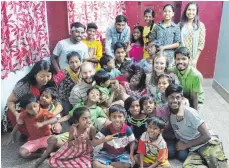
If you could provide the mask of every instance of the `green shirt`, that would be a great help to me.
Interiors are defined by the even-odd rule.
[[[95,89],[96,87],[101,93],[101,95],[105,95],[105,100],[108,100],[110,97],[111,93],[111,89],[109,88],[104,87],[97,85],[95,85]]]
[[[198,96],[198,103],[203,103],[204,99],[204,93],[202,85],[203,77],[201,73],[197,70],[190,66],[184,71],[186,72],[182,75],[179,70],[175,67],[171,68],[171,71],[175,73],[177,76],[179,80],[181,85],[182,85],[183,89],[184,96],[189,100],[191,106],[193,107],[193,98],[194,92],[197,92]]]

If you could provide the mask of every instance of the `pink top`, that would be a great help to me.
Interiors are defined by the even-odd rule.
[[[143,56],[143,47],[137,44],[132,43],[131,46],[131,50],[129,52],[129,57],[133,59],[134,62],[137,62],[141,60]]]

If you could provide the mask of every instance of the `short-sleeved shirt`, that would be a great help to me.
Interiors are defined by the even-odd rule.
[[[147,92],[147,91],[144,87],[144,89],[140,91],[141,90],[131,90],[129,83],[130,82],[124,82],[124,87],[128,95],[133,96],[135,96],[140,99],[140,98],[146,94]]]
[[[151,73],[152,71],[152,63],[150,63],[146,60],[148,59],[142,59],[138,64],[142,69],[143,67],[144,72],[147,73]]]
[[[157,157],[157,161],[160,162],[164,162],[168,160],[168,152],[167,145],[161,134],[158,136],[157,140],[153,141],[151,141],[149,136],[147,132],[144,132],[139,141],[138,148],[138,153],[142,154],[147,157],[147,156],[152,157]]]
[[[29,135],[29,139],[27,140],[34,140],[47,136],[51,135],[52,133],[50,129],[49,125],[46,125],[40,128],[36,128],[35,124],[37,123],[35,122],[42,122],[47,119],[54,117],[55,116],[46,109],[43,109],[41,107],[37,116],[33,116],[29,115],[26,111],[23,110],[20,114],[19,121],[19,126],[21,123],[25,125],[27,130],[28,130]]]
[[[124,123],[120,131],[115,130],[112,125],[113,124],[110,124],[102,129],[101,131],[96,134],[95,138],[97,139],[101,139],[105,138],[107,135],[111,135],[117,133],[119,133],[118,134],[117,138],[113,139],[114,140],[102,144],[96,147],[102,151],[106,151],[107,153],[114,154],[121,154],[125,152],[125,148],[132,142],[135,140],[134,134],[133,133],[130,127],[125,124]]]
[[[95,40],[91,42],[91,41],[86,40],[82,40],[82,42],[83,42],[88,46],[89,52],[89,56],[96,56],[96,57],[99,61],[102,56],[102,43],[99,41]]]
[[[59,57],[59,65],[61,69],[63,69],[68,66],[67,58],[67,54],[68,54],[73,51],[75,51],[79,53],[81,57],[81,62],[85,59],[89,57],[88,50],[88,48],[86,44],[82,42],[81,41],[75,44],[70,41],[70,38],[66,39],[64,39],[58,42],[55,47],[53,51],[53,53],[54,55]]]
[[[129,52],[129,56],[133,61],[134,62],[139,62],[143,57],[143,51],[144,47],[138,44],[132,43],[131,46],[131,50]]]
[[[32,92],[30,91],[32,90],[30,90],[32,86],[27,82],[18,82],[15,86],[13,90],[13,93],[17,99],[18,100],[25,95]],[[39,94],[38,97],[40,94],[39,92]]]
[[[117,68],[113,68],[110,72],[108,71],[106,72],[109,72],[110,76],[111,79],[113,79],[118,76],[122,75],[122,74]],[[103,68],[99,69],[102,70],[104,70],[107,71]]]
[[[100,91],[102,96],[103,96],[105,100],[108,100],[110,98],[111,92],[111,88],[107,87],[103,87],[98,85],[95,85],[95,89],[96,88]]]
[[[184,74],[182,75],[179,70],[175,67],[171,69],[177,76],[179,80],[181,85],[182,85],[183,89],[184,96],[189,100],[191,108],[192,106],[193,108],[193,100],[194,92],[197,92],[198,94],[198,103],[202,104],[204,100],[204,93],[202,84],[203,78],[202,74],[197,70],[194,68],[190,66],[186,69],[186,70]]]

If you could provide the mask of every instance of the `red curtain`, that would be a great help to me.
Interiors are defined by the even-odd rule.
[[[21,69],[25,66],[30,65],[38,61],[42,58],[50,55],[49,46],[48,33],[48,29],[46,19],[47,19],[46,14],[46,6],[45,2],[37,1],[36,2],[30,1],[7,1],[1,2],[1,49],[1,61],[2,69],[1,67],[2,76],[1,74],[2,79],[6,78],[9,72],[13,72]]]

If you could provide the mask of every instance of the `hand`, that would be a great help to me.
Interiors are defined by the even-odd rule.
[[[176,148],[178,151],[185,150],[188,148],[187,144],[183,143],[185,142],[180,141],[176,144]]]
[[[36,122],[35,125],[36,128],[40,128],[44,126],[41,122]]]
[[[108,135],[104,138],[105,142],[111,141],[112,140],[116,138],[117,137],[113,137],[119,134],[118,133],[114,133],[116,134]]]

